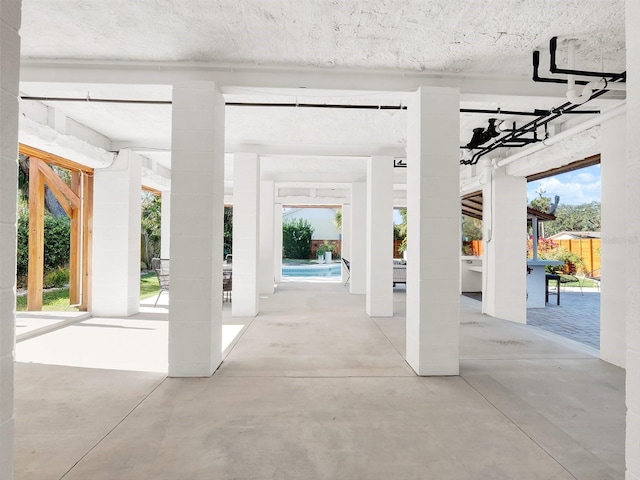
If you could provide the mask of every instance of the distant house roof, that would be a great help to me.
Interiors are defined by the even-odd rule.
[[[601,238],[601,232],[597,231],[563,231],[548,237],[550,239],[579,239],[586,238],[584,239],[593,238]]]

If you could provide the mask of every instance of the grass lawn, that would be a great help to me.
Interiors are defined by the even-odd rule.
[[[42,311],[78,311],[77,307],[70,307],[69,302],[69,288],[63,288],[54,290],[43,292],[43,304]],[[27,311],[27,295],[17,296],[16,303],[16,311]]]
[[[69,307],[69,288],[62,288],[57,290],[47,291],[43,293],[43,311],[79,311],[76,307]],[[153,272],[147,272],[140,275],[140,298],[144,299],[158,294],[159,286],[156,274]],[[16,311],[27,311],[27,295],[17,296],[16,303]]]
[[[597,288],[598,284],[594,280],[587,278],[579,278],[578,281],[574,280],[572,276],[564,275],[561,274],[562,280],[562,285],[570,287],[579,287],[581,286],[585,288]]]
[[[140,298],[144,299],[158,294],[159,289],[159,285],[157,275],[153,272],[149,272],[141,274],[140,289]]]

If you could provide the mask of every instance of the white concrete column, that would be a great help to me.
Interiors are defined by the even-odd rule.
[[[367,193],[366,182],[354,182],[351,186],[351,254],[350,263],[351,277],[349,285],[351,294],[366,294],[366,226],[367,210],[366,203]]]
[[[626,49],[627,81],[627,162],[625,171],[627,176],[627,200],[626,207],[627,229],[624,241],[627,250],[626,321],[626,402],[627,409],[626,426],[626,480],[640,480],[640,252],[640,173],[640,98],[640,33],[637,28],[637,20],[640,16],[640,3],[636,0],[626,0]]]
[[[170,215],[171,191],[163,191],[161,194],[161,241],[160,258],[170,258]]]
[[[260,263],[259,274],[259,294],[273,294],[275,278],[274,269],[274,186],[274,181],[261,181],[260,184],[259,220],[260,230],[259,239],[260,243],[259,252]]]
[[[259,156],[254,153],[234,153],[234,192],[233,265],[233,289],[232,316],[256,316],[259,311],[258,276],[259,250],[259,203],[260,177]]]
[[[526,324],[527,281],[526,246],[527,225],[526,214],[526,178],[507,175],[504,167],[494,170],[491,182],[483,188],[483,235],[484,247],[483,270],[483,284],[485,288],[483,295],[483,313],[499,318]]]
[[[341,257],[351,262],[351,204],[342,204],[342,224],[341,247]],[[343,264],[342,269],[342,282],[345,283],[350,276]]]
[[[604,279],[601,288],[600,321],[600,355],[602,359],[624,368],[626,353],[625,331],[626,319],[627,271],[628,253],[625,248],[621,248],[622,242],[626,235],[628,216],[626,205],[627,199],[626,184],[627,180],[626,163],[626,115],[621,115],[602,124],[600,132],[601,158],[601,230],[602,234],[601,255],[601,274]]]
[[[418,375],[457,375],[459,371],[459,300],[460,270],[460,214],[459,181],[459,90],[448,88],[422,87],[413,96],[408,110],[407,157],[407,220],[408,228],[407,243],[406,356],[408,362]]]
[[[369,316],[389,317],[393,315],[393,161],[393,157],[375,156],[369,159],[367,165],[367,203],[366,264],[367,268],[366,283],[366,311]]]
[[[0,110],[0,187],[0,265],[0,470],[3,479],[13,480],[14,424],[13,412],[14,376],[16,256],[16,219],[18,135],[18,105],[20,61],[20,41],[19,32],[21,17],[21,1],[0,0],[0,35],[2,39],[0,46]]]
[[[140,304],[140,252],[141,230],[141,157],[133,151],[121,150],[110,168],[95,170],[94,179],[92,278],[92,315],[97,316],[129,316],[138,312]]]
[[[222,286],[224,187],[224,156],[225,104],[221,93],[214,82],[186,82],[173,87],[171,224],[170,267],[171,283],[169,317],[169,375],[184,377],[210,376],[222,362]]]
[[[282,241],[283,239],[282,224],[283,204],[274,204],[274,277],[277,284],[282,281]]]

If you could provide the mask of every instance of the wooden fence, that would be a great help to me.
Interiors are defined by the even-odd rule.
[[[582,239],[560,240],[552,240],[557,244],[578,255],[583,259],[582,271],[585,273],[593,272],[600,269],[601,263],[600,253],[601,239]]]
[[[581,268],[582,272],[587,273],[593,272],[599,270],[601,265],[600,251],[601,243],[601,239],[582,239],[560,240],[553,240],[557,245],[565,248],[571,252],[580,256],[583,260],[583,264]],[[469,242],[474,256],[481,256],[483,249],[482,240],[473,240]]]

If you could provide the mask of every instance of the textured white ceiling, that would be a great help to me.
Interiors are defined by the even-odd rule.
[[[566,66],[566,38],[578,39],[577,68],[612,71],[624,71],[624,0],[141,0],[22,0],[21,54],[25,62],[64,61],[95,63],[170,65],[226,65],[264,69],[272,67],[317,68],[319,72],[387,72],[410,71],[454,75],[460,78],[485,75],[530,82],[532,50],[541,49],[544,67],[550,37],[560,37],[558,65]],[[301,181],[305,168],[318,178],[311,166],[320,164],[309,152],[334,152],[331,164],[349,178],[360,178],[363,162],[334,156],[365,145],[374,150],[402,150],[406,142],[406,112],[329,109],[226,107],[226,150],[235,145],[255,145],[274,155],[266,164],[270,177]],[[135,105],[53,102],[47,104],[111,139],[118,148],[132,147],[168,166],[170,162],[171,108],[167,105]],[[310,91],[272,88],[260,90],[243,87],[225,95],[226,101],[395,105],[406,102],[406,92]],[[53,81],[21,83],[21,91],[25,95],[160,100],[171,100],[171,86],[119,84],[109,75],[110,84],[62,84]],[[521,96],[467,96],[461,107],[524,110],[555,107],[565,101],[560,97],[532,97],[524,90]],[[490,115],[461,114],[460,144],[469,141],[473,127],[485,126]],[[589,108],[605,107],[606,101],[590,103]],[[291,151],[301,152],[292,158]]]
[[[598,55],[585,60],[594,67],[599,65],[601,52],[608,68],[619,68],[624,63],[624,2],[620,0],[350,0],[134,0],[23,0],[22,56],[32,58],[46,58],[228,63],[240,64],[424,70],[437,71],[529,74],[532,50],[546,47],[551,36],[579,38]]]

